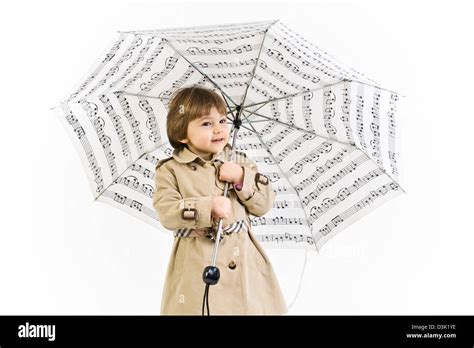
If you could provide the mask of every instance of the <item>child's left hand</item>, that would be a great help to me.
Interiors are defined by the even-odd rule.
[[[244,171],[241,165],[238,164],[234,162],[225,162],[220,166],[219,171],[219,180],[228,182],[233,183],[242,183],[243,181],[244,175]]]

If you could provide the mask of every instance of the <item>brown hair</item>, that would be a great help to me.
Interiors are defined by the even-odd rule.
[[[167,120],[167,135],[171,146],[180,151],[187,145],[178,141],[187,138],[187,132],[188,124],[195,119],[208,114],[213,106],[224,115],[227,113],[225,102],[220,95],[210,89],[198,86],[193,86],[179,89],[173,93],[168,109]]]

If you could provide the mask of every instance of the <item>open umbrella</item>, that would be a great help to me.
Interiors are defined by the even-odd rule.
[[[264,247],[300,248],[319,251],[324,244],[342,230],[381,204],[403,192],[398,179],[398,133],[396,129],[396,115],[401,96],[347,66],[291,30],[281,20],[257,22],[141,31],[119,32],[107,51],[59,105],[55,108],[81,159],[95,200],[112,205],[164,231],[152,205],[154,171],[157,161],[171,155],[173,149],[167,141],[166,128],[167,105],[173,92],[179,88],[194,85],[207,87],[221,94],[229,108],[228,118],[231,123],[238,114],[241,123],[234,147],[259,164],[259,169],[271,182],[276,194],[274,206],[265,216],[252,218],[253,230]]]

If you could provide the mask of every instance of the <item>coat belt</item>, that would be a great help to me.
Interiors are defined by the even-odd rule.
[[[204,229],[182,228],[174,231],[174,237],[198,237],[205,236],[210,239],[214,240],[217,233],[217,226]],[[222,241],[223,236],[232,233],[242,231],[240,230],[246,231],[250,230],[250,219],[245,219],[241,220],[238,220],[222,228],[221,239]]]

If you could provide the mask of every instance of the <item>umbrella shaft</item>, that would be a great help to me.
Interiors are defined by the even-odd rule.
[[[222,233],[223,218],[220,218],[219,220],[217,233],[216,235],[213,253],[212,264],[210,265],[215,266],[216,266],[216,262],[219,244],[220,244],[220,237]],[[225,184],[224,193],[224,197],[227,197],[228,187],[229,183],[227,181]]]
[[[217,255],[218,253],[218,249],[222,232],[223,218],[219,218],[217,233],[216,234],[214,247],[212,261],[212,266],[216,266]],[[233,129],[235,129],[233,136],[232,145],[232,149],[229,155],[229,161],[233,160],[234,147],[236,142],[237,136],[238,130],[239,132],[239,127],[234,127],[233,125]],[[223,197],[227,197],[228,194],[229,182],[225,182]],[[240,108],[238,108],[237,115],[237,120],[240,116]]]

